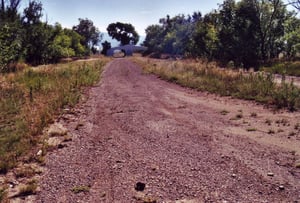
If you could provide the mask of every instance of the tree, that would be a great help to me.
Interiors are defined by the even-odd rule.
[[[208,23],[204,23],[200,21],[197,24],[193,34],[193,50],[194,50],[192,54],[195,56],[200,56],[205,58],[209,60],[209,61],[213,59],[216,53],[218,46],[218,40],[216,28],[212,24]]]
[[[118,22],[116,23],[111,23],[107,28],[108,34],[114,39],[115,39],[121,43],[121,45],[134,44],[134,45],[138,43],[139,39],[139,35],[138,34],[135,30],[134,26],[133,26],[130,24]]]
[[[294,7],[300,11],[300,0],[292,0],[288,2],[290,3],[290,4],[294,6]]]
[[[234,49],[235,59],[234,60],[237,66],[248,68],[253,67],[258,68],[260,57],[260,41],[259,34],[260,30],[259,23],[259,18],[257,18],[256,1],[254,0],[242,0],[237,4],[235,12],[234,27],[234,38],[235,42],[233,45]]]
[[[86,49],[83,43],[82,45],[81,42],[83,37],[76,32],[74,30],[65,28],[63,31],[65,35],[68,35],[66,36],[70,37],[71,41],[71,45],[70,47],[74,50],[75,54],[75,56],[84,56],[85,52],[86,54]]]
[[[42,10],[43,12],[43,7],[41,2],[35,1],[30,1],[28,7],[24,9],[24,15],[22,19],[23,23],[26,25],[28,25],[37,24],[41,22],[41,19],[43,15]]]
[[[0,3],[0,72],[6,72],[10,71],[8,65],[20,59],[22,52],[22,44],[21,46],[22,37],[23,31],[22,33],[21,21],[20,16],[18,12],[18,8],[21,0],[5,0],[7,1],[2,0]]]
[[[111,43],[107,42],[109,41],[104,41],[106,42],[102,43],[102,52],[100,52],[104,55],[106,55],[108,50],[111,48]]]
[[[235,19],[235,15],[236,5],[234,0],[225,0],[221,6],[220,5],[218,30],[219,30],[218,34],[219,42],[219,49],[222,50],[219,54],[218,59],[222,61],[225,64],[230,61],[233,61],[235,58],[235,54],[234,47],[236,38],[234,37],[235,33],[235,25],[234,27]]]
[[[2,24],[0,27],[0,72],[7,72],[11,71],[8,67],[9,64],[14,62],[18,60],[19,59],[22,52],[21,39],[21,35],[20,31],[17,26],[13,26],[10,24]]]
[[[262,0],[258,3],[256,5],[259,27],[260,48],[261,54],[261,59],[264,60],[276,57],[278,51],[276,45],[277,39],[283,37],[284,33],[284,24],[286,20],[287,11],[285,6],[281,0]]]
[[[0,17],[1,21],[5,21],[9,20],[10,21],[14,21],[19,18],[18,9],[21,2],[21,0],[1,0],[0,5]]]
[[[162,47],[162,43],[164,39],[164,35],[162,27],[159,25],[151,25],[147,27],[145,31],[146,33],[146,37],[144,43],[143,41],[143,46],[145,46],[148,48],[147,53],[158,52],[162,52],[163,48]]]
[[[78,25],[73,27],[74,32],[75,31],[83,37],[82,40],[82,44],[84,44],[86,48],[87,48],[93,52],[97,51],[96,50],[96,45],[102,40],[102,36],[98,28],[94,26],[94,23],[90,20],[86,18],[87,19],[83,19],[79,18],[79,23]]]
[[[23,39],[23,46],[25,49],[25,58],[27,62],[34,65],[38,65],[43,63],[47,63],[49,59],[49,51],[48,49],[51,42],[51,35],[52,27],[41,21],[41,17],[43,16],[42,12],[43,10],[42,3],[37,1],[30,1],[28,7],[24,9],[24,13],[22,17],[23,28],[25,33]]]
[[[284,41],[286,57],[289,59],[293,59],[296,55],[298,53],[300,53],[300,19],[299,19],[295,17],[296,15],[295,13],[291,12],[290,14],[289,12],[289,17],[287,21],[286,20],[285,29]]]

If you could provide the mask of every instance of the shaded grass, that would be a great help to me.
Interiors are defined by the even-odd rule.
[[[75,62],[67,64],[54,65],[50,65],[46,67],[32,68],[13,74],[0,75],[0,173],[5,173],[16,165],[17,162],[35,146],[40,142],[40,136],[43,130],[49,123],[53,121],[54,116],[60,114],[62,108],[67,106],[70,107],[74,106],[80,99],[82,87],[93,85],[98,81],[103,67],[107,61],[103,61]]]
[[[241,99],[250,100],[254,100],[261,103],[275,106],[278,108],[286,108],[292,111],[300,108],[300,90],[292,83],[283,83],[279,85],[275,83],[273,75],[271,74],[266,75],[262,73],[247,73],[218,68],[214,63],[208,63],[196,61],[168,61],[144,59],[134,59],[144,68],[144,72],[158,75],[162,79],[179,84],[183,86],[193,88],[202,91],[206,91],[224,96],[230,96]]]
[[[272,66],[266,67],[262,67],[261,70],[272,73],[284,75],[298,76],[299,78],[300,74],[300,61],[295,61],[297,62],[288,62],[273,64]]]

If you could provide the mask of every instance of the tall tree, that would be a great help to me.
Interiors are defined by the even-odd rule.
[[[21,19],[18,10],[21,0],[2,0],[0,3],[0,72],[6,72],[10,71],[8,67],[9,64],[14,62],[18,60],[21,56],[22,52],[22,48],[21,44],[23,31],[22,32]]]
[[[284,41],[286,57],[289,59],[293,59],[296,55],[298,53],[300,53],[300,19],[296,18],[296,14],[294,12],[290,12],[289,15],[288,19],[285,24],[285,30]]]
[[[290,4],[300,11],[300,0],[292,0],[288,2],[290,3]]]
[[[145,31],[146,33],[146,37],[143,43],[143,46],[145,46],[149,49],[147,51],[148,53],[157,52],[162,52],[163,49],[162,44],[164,37],[164,35],[162,27],[159,25],[151,25],[147,27]]]
[[[284,23],[286,19],[287,10],[284,4],[281,0],[262,0],[256,3],[257,15],[260,30],[259,35],[261,41],[260,43],[261,59],[266,60],[275,57],[276,53],[276,40],[284,35]]]
[[[107,42],[109,41],[104,41],[106,42],[102,43],[102,49],[101,53],[104,55],[106,55],[108,50],[111,48],[111,43]]]
[[[138,43],[139,39],[139,35],[138,34],[135,30],[134,26],[130,24],[126,23],[116,22],[118,23],[111,23],[107,28],[108,34],[114,39],[115,39],[121,43],[121,45],[134,44],[134,45]]]
[[[7,20],[12,21],[16,20],[19,16],[18,11],[19,5],[20,7],[21,0],[1,0],[0,5],[0,19],[3,20]]]
[[[88,18],[84,19],[79,18],[79,24],[73,27],[74,32],[75,31],[82,36],[83,36],[82,42],[86,47],[87,48],[93,52],[97,51],[96,50],[96,47],[98,44],[102,39],[102,35],[99,30],[94,24],[92,20],[86,19]]]
[[[235,21],[235,17],[236,5],[234,0],[225,0],[221,6],[220,7],[219,11],[218,36],[220,44],[220,51],[218,59],[222,61],[225,65],[228,61],[234,61],[235,57],[234,45],[236,44],[234,34],[235,36],[235,27],[234,25]]]
[[[22,19],[23,23],[23,27],[25,31],[25,34],[23,40],[23,46],[25,49],[25,57],[26,61],[34,65],[36,65],[48,62],[48,48],[50,44],[51,34],[51,26],[48,25],[41,20],[43,8],[41,2],[33,0],[34,1],[30,1],[28,7],[24,9],[24,13]]]
[[[258,17],[257,19],[256,2],[252,0],[241,0],[237,5],[235,13],[234,30],[235,30],[234,35],[235,42],[233,46],[234,46],[234,52],[236,55],[235,59],[236,65],[241,66],[246,68],[253,67],[258,67],[258,63],[260,58],[259,50],[260,46],[260,40],[258,34],[260,30],[259,23]]]

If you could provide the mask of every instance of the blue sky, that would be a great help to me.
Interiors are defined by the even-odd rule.
[[[157,24],[159,19],[168,15],[173,16],[177,14],[190,14],[195,11],[200,11],[205,14],[214,9],[218,8],[218,4],[222,3],[224,0],[130,0],[126,1],[122,0],[41,0],[44,10],[44,20],[47,17],[49,24],[53,24],[58,21],[64,27],[70,28],[74,25],[78,25],[78,18],[86,18],[91,19],[101,32],[106,32],[106,29],[109,24],[117,21],[132,24],[140,35],[145,35],[144,31],[147,26],[153,24]],[[29,0],[22,1],[27,5]]]

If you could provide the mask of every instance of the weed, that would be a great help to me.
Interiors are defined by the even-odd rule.
[[[221,116],[222,115],[226,115],[229,114],[229,111],[225,110],[224,110],[220,111]]]
[[[38,69],[29,68],[20,72],[0,75],[1,82],[0,85],[0,173],[5,173],[16,165],[21,156],[28,152],[40,142],[42,131],[48,124],[53,121],[54,116],[58,115],[64,106],[72,107],[79,101],[82,87],[93,85],[99,80],[100,74],[105,63],[101,61],[92,61],[88,62],[77,62],[66,64],[61,64],[47,68],[36,68]]]
[[[275,134],[275,131],[273,129],[269,129],[268,134]]]
[[[27,185],[20,189],[19,196],[26,196],[36,194],[37,186],[38,188],[36,180],[32,180],[28,182]]]
[[[238,113],[237,115],[236,113],[235,120],[239,120],[243,118],[243,114],[242,113]]]
[[[279,133],[284,132],[284,130],[280,128],[280,130],[279,128],[277,132]]]
[[[5,188],[0,188],[0,202],[4,201],[5,197],[6,199],[7,193],[7,192]]]
[[[22,177],[30,178],[34,176],[35,174],[35,170],[33,168],[29,167],[25,167],[23,168],[17,169],[15,172],[16,177],[19,178],[24,178]]]
[[[255,128],[247,128],[248,133],[249,132],[254,132],[258,130]]]
[[[72,188],[71,191],[76,194],[83,192],[89,192],[90,188],[89,186],[76,186]]]
[[[296,133],[294,132],[290,132],[289,135],[291,137],[296,135]]]
[[[253,112],[252,112],[250,116],[256,118],[257,117],[257,113]]]
[[[296,130],[300,130],[300,123],[296,123],[298,124],[295,124],[294,129]]]
[[[269,125],[269,127],[272,123],[273,122],[269,119],[266,119],[265,123]]]
[[[284,126],[289,126],[290,125],[288,120],[283,118],[283,119],[276,120],[276,124],[280,125],[280,124]]]

